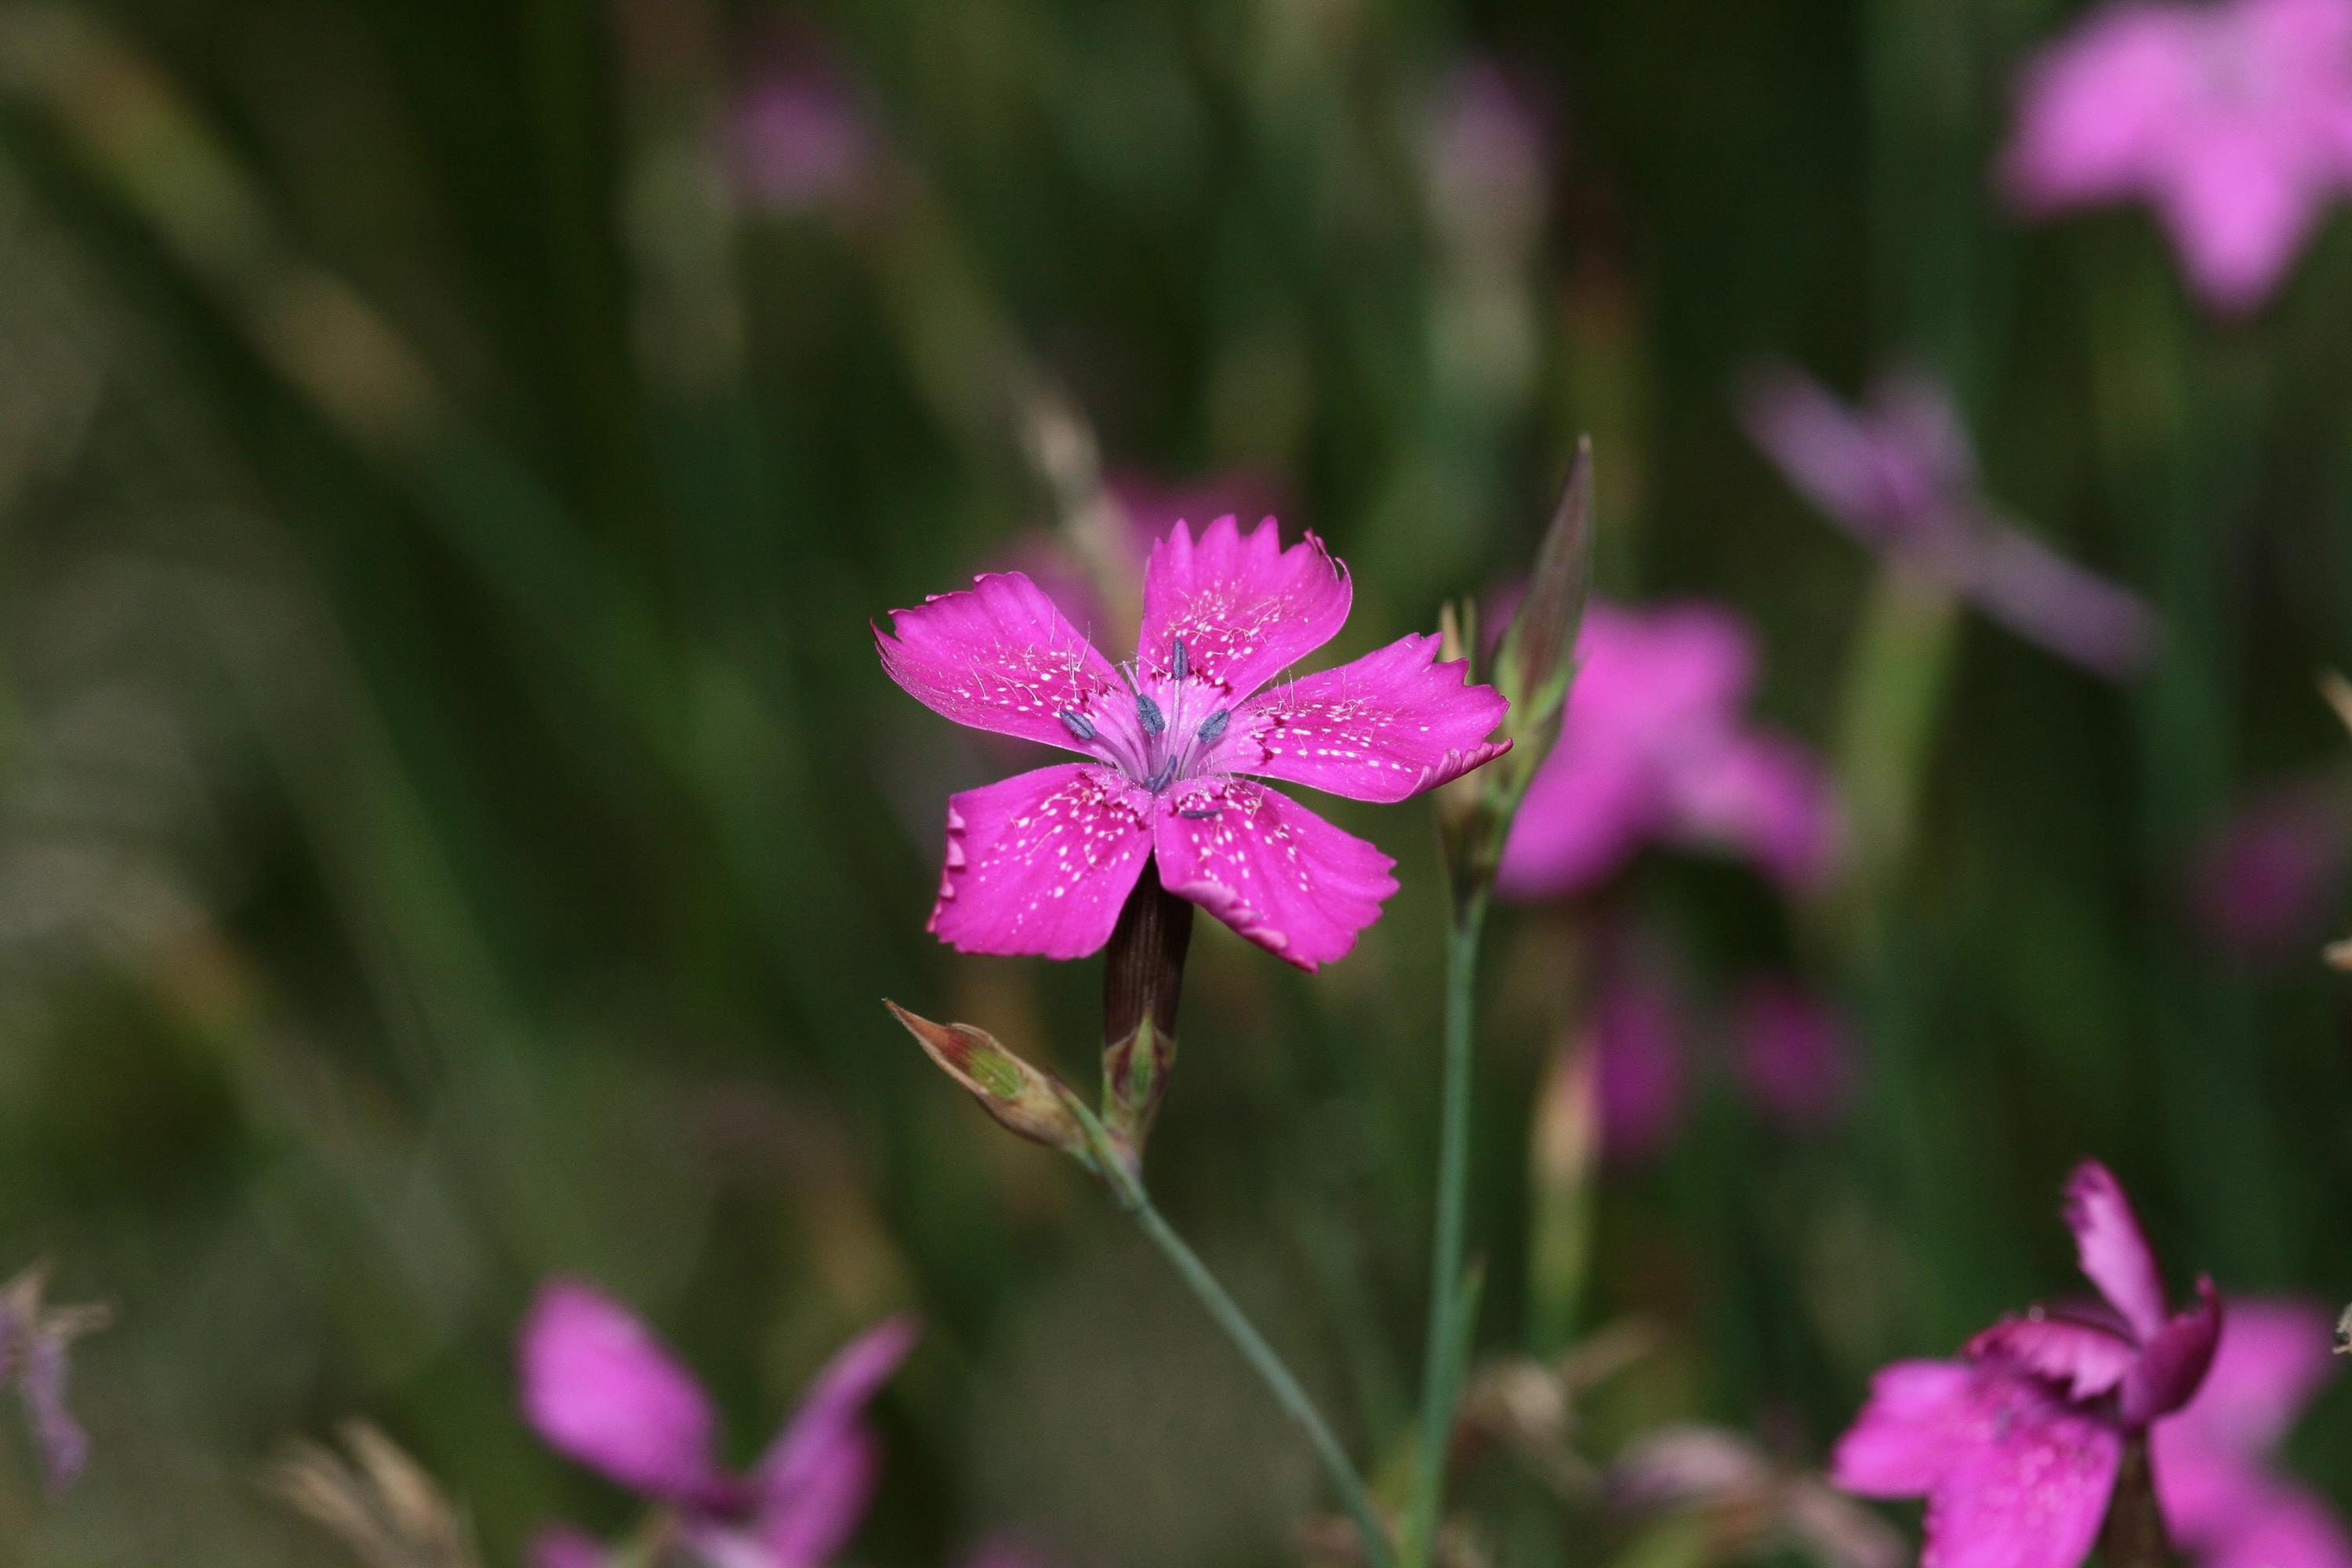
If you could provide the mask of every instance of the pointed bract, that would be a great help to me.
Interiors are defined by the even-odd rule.
[[[939,1066],[971,1094],[992,1117],[1022,1138],[1076,1155],[1085,1146],[1084,1134],[1065,1103],[1068,1091],[1049,1075],[1031,1066],[983,1031],[963,1024],[937,1024],[886,1000],[885,1005]]]

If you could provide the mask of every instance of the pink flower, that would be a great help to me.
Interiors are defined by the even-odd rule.
[[[2211,1568],[2352,1568],[2352,1544],[2332,1510],[2299,1484],[2272,1474],[2265,1464],[2297,1413],[2329,1375],[2330,1325],[2325,1311],[2303,1303],[2233,1300],[2210,1371],[2194,1400],[2151,1436],[2156,1480],[2162,1509],[2177,1542]]]
[[[1846,407],[1813,379],[1789,367],[1772,367],[1755,375],[1740,399],[1740,416],[1751,438],[1814,507],[1884,557],[1945,583],[2010,630],[2095,673],[2116,679],[2142,668],[2154,651],[2158,629],[2152,613],[2138,597],[2074,565],[2006,521],[1981,497],[1973,449],[1947,390],[1934,379],[1914,374],[1883,378],[1859,407]]]
[[[2189,1404],[2207,1377],[2222,1331],[2222,1307],[2210,1279],[2200,1277],[2195,1307],[2170,1314],[2158,1265],[2121,1186],[2105,1166],[2086,1161],[2069,1178],[2064,1208],[2081,1267],[2105,1301],[2070,1312],[2040,1309],[1997,1324],[1971,1340],[1959,1362],[1899,1362],[1876,1374],[1868,1403],[1832,1456],[1832,1479],[1845,1489],[1874,1498],[1927,1497],[1926,1563],[1939,1568],[2078,1568],[2101,1529],[2126,1440]]]
[[[677,1513],[683,1541],[711,1568],[822,1568],[854,1532],[870,1499],[878,1463],[877,1442],[862,1417],[864,1409],[914,1345],[917,1331],[906,1318],[889,1319],[852,1342],[820,1372],[791,1421],[747,1474],[731,1473],[717,1458],[716,1417],[703,1389],[640,1322],[623,1308],[583,1283],[556,1280],[541,1289],[519,1335],[521,1400],[526,1419],[552,1448]],[[533,1543],[536,1568],[591,1568],[604,1550],[579,1531],[560,1526]]]
[[[2278,957],[2313,941],[2326,924],[2352,844],[2352,830],[2333,782],[2279,785],[2254,796],[2227,820],[2197,857],[2189,889],[2194,911],[2210,941],[2231,952],[2248,958]]]
[[[1316,537],[1284,550],[1272,518],[1246,535],[1228,515],[1194,538],[1181,523],[1150,553],[1137,660],[1117,668],[1071,626],[1030,578],[1018,572],[981,575],[972,589],[936,596],[875,632],[885,669],[918,700],[961,723],[1081,752],[1091,761],[1051,766],[950,797],[945,867],[929,929],[962,952],[1078,958],[1102,948],[1148,862],[1169,891],[1201,905],[1250,940],[1307,971],[1345,955],[1395,888],[1389,857],[1244,774],[1284,780],[1360,800],[1398,802],[1465,773],[1507,748],[1486,740],[1507,707],[1489,687],[1465,685],[1464,663],[1436,664],[1437,637],[1410,636],[1344,666],[1270,685],[1280,672],[1328,640],[1346,620],[1352,592],[1348,575]]]
[[[1830,873],[1836,851],[1836,818],[1826,781],[1810,755],[1792,740],[1752,727],[1741,713],[1755,679],[1755,652],[1747,627],[1728,611],[1696,603],[1638,611],[1596,603],[1588,606],[1578,642],[1579,668],[1558,742],[1537,773],[1506,846],[1497,886],[1509,896],[1538,897],[1581,892],[1614,876],[1643,846],[1654,842],[1741,854],[1787,887],[1811,889]]]
[[[47,1267],[37,1263],[0,1289],[0,1392],[14,1384],[42,1465],[45,1481],[51,1494],[61,1493],[79,1477],[89,1459],[90,1439],[68,1405],[71,1342],[105,1325],[110,1313],[100,1306],[48,1307],[44,1303]]]
[[[1789,1129],[1814,1128],[1833,1119],[1851,1093],[1852,1047],[1840,1017],[1818,996],[1785,978],[1764,977],[1748,981],[1736,998],[1733,1013],[1734,1067],[1751,1101],[1776,1121]]]
[[[2095,15],[2035,60],[2023,75],[2018,121],[2001,166],[2003,183],[2017,204],[2032,215],[2137,197],[2152,203],[2196,289],[2215,308],[2251,310],[2270,294],[2315,226],[2318,212],[2352,178],[2352,6],[2344,0],[2227,0],[2212,5],[2159,1],[2113,5]]]
[[[1687,1092],[1688,1070],[1683,1044],[1686,1023],[1674,990],[1664,976],[1634,964],[1621,964],[1601,980],[1591,1001],[1586,1023],[1586,1048],[1594,1051],[1602,1151],[1612,1161],[1638,1161],[1654,1153],[1668,1142],[1679,1122]]]
[[[871,122],[842,77],[813,57],[778,65],[756,79],[734,108],[728,152],[738,188],[745,204],[777,213],[797,213],[845,203],[871,187],[883,159]]]

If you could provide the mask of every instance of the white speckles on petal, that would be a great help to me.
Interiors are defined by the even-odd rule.
[[[1042,769],[952,797],[945,867],[929,928],[941,939],[966,952],[1076,958],[1103,946],[1151,847],[1152,799],[1109,767],[1075,763]]]
[[[1349,664],[1303,678],[1262,694],[1247,705],[1223,752],[1226,765],[1237,771],[1266,774],[1355,799],[1401,801],[1465,773],[1508,749],[1486,739],[1507,711],[1507,703],[1489,687],[1465,684],[1463,662],[1434,664],[1440,640],[1433,636],[1410,636]]]
[[[887,674],[925,705],[961,723],[1068,749],[1082,749],[1061,714],[1091,715],[1122,690],[1112,663],[1062,617],[1041,590],[1021,573],[982,574],[971,590],[933,596],[920,607],[893,612],[891,632],[876,631],[877,649]]]
[[[1377,920],[1381,905],[1396,888],[1390,858],[1281,795],[1248,781],[1202,779],[1172,790],[1153,830],[1163,883],[1172,891],[1202,906],[1248,939],[1309,972],[1348,953],[1359,931]]]
[[[1192,672],[1220,687],[1234,700],[1244,700],[1276,674],[1327,642],[1345,624],[1352,588],[1343,568],[1313,535],[1286,551],[1271,517],[1245,536],[1230,515],[1209,525],[1196,541],[1182,523],[1156,547],[1146,572],[1144,620],[1138,655],[1146,668],[1161,672],[1171,668],[1174,640],[1183,638]]]

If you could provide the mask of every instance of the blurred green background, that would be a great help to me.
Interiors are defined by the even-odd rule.
[[[2159,668],[2119,689],[1964,620],[1921,768],[1916,830],[1826,909],[1790,912],[1743,869],[1654,857],[1610,896],[1675,935],[1700,989],[1769,963],[1835,993],[1853,1023],[1863,1077],[1851,1115],[1811,1138],[1775,1135],[1713,1079],[1668,1152],[1602,1173],[1584,1324],[1639,1315],[1657,1345],[1581,1437],[1704,1417],[1816,1464],[1884,1358],[1944,1352],[1998,1311],[2071,1284],[2055,1188],[2079,1154],[2116,1166],[2176,1273],[2333,1300],[2352,1290],[2352,1101],[2344,984],[2304,945],[2257,963],[2201,939],[2184,894],[2199,850],[2246,791],[2347,754],[2311,677],[2352,658],[2352,229],[2330,222],[2279,300],[2234,326],[2200,316],[2140,213],[2019,228],[1989,192],[2015,64],[2065,18],[2041,0],[1438,4],[1436,0],[870,0],[814,12],[681,0],[131,0],[0,5],[0,1272],[50,1257],[61,1298],[110,1300],[120,1321],[76,1362],[96,1461],[54,1505],[13,1431],[0,1437],[0,1563],[257,1566],[342,1560],[255,1481],[286,1438],[374,1418],[467,1507],[494,1563],[554,1515],[619,1528],[625,1500],[542,1451],[513,1413],[510,1330],[542,1275],[580,1271],[640,1307],[714,1384],[744,1457],[835,1343],[891,1307],[918,1309],[930,1338],[881,1410],[890,1464],[859,1560],[926,1564],[1004,1528],[1069,1566],[1293,1563],[1314,1474],[1245,1372],[1076,1174],[994,1132],[887,1022],[879,998],[977,1023],[1086,1079],[1096,966],[954,957],[925,934],[945,793],[1007,772],[1006,757],[905,700],[877,668],[867,621],[1013,555],[1058,507],[1029,438],[1042,387],[1085,411],[1108,469],[1171,487],[1247,475],[1353,568],[1349,654],[1433,624],[1440,600],[1523,570],[1577,432],[1596,437],[1604,593],[1719,597],[1759,626],[1768,717],[1828,750],[1839,738],[1874,567],[1791,494],[1732,426],[1727,390],[1759,354],[1788,354],[1844,386],[1906,358],[1951,376],[1980,435],[1990,489],[2040,532],[2149,595],[2170,631]],[[1433,1146],[1442,895],[1427,806],[1333,814],[1398,857],[1404,889],[1351,960],[1307,980],[1202,921],[1155,1178],[1161,1202],[1303,1364],[1360,1454],[1399,1453],[1417,1367]],[[1572,916],[1507,910],[1491,947],[1473,1237],[1488,1263],[1483,1350],[1523,1346],[1528,1110],[1575,991]],[[1500,1563],[1598,1563],[1624,1542],[1495,1458],[1465,1482]],[[1472,59],[1497,61],[1531,111],[1532,158],[1448,163],[1444,109]],[[755,107],[776,82],[820,82],[849,139],[812,168],[765,169]],[[2331,1398],[2297,1437],[2305,1468],[2352,1498],[2352,1411]]]

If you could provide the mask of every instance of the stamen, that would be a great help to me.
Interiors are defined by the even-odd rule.
[[[1165,759],[1159,768],[1146,780],[1146,787],[1155,795],[1163,792],[1173,780],[1178,770],[1178,759],[1171,755]]]
[[[1157,702],[1149,696],[1139,693],[1136,700],[1139,722],[1147,735],[1156,736],[1163,732],[1167,727],[1163,713]]]
[[[1222,807],[1212,806],[1204,808],[1191,808],[1180,809],[1177,815],[1181,817],[1190,820],[1213,820],[1221,815]]]
[[[1065,709],[1057,716],[1075,739],[1082,742],[1091,742],[1097,738],[1098,731],[1096,726],[1085,716],[1074,710]]]
[[[1173,639],[1171,668],[1172,679],[1179,681],[1186,679],[1190,672],[1189,657],[1184,640],[1181,637]]]
[[[1214,744],[1228,729],[1232,715],[1230,710],[1219,710],[1209,716],[1200,726],[1196,735],[1197,741],[1203,745]]]

